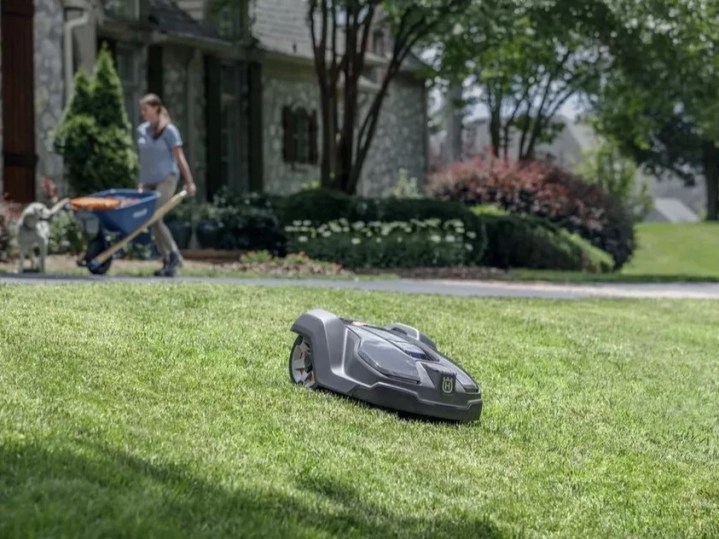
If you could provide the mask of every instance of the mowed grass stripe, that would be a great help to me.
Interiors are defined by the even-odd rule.
[[[712,302],[485,300],[334,291],[211,286],[114,286],[0,287],[0,536],[176,536],[345,537],[390,536],[463,537],[524,535],[581,536],[718,536],[719,492],[715,476],[719,457],[718,316]],[[293,387],[288,381],[287,360],[293,337],[288,327],[303,311],[315,307],[379,323],[400,321],[421,327],[482,384],[486,406],[481,422],[465,425],[412,421],[337,396]]]

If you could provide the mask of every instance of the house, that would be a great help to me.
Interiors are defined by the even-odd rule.
[[[25,202],[39,198],[42,178],[50,177],[62,185],[63,162],[52,150],[51,135],[72,93],[73,74],[81,67],[92,70],[99,47],[107,46],[113,55],[124,88],[126,109],[133,125],[139,124],[139,98],[149,92],[160,94],[182,133],[189,162],[199,188],[199,198],[209,200],[223,186],[242,191],[294,192],[310,182],[319,180],[321,128],[318,118],[319,98],[306,13],[306,0],[239,0],[223,11],[213,0],[1,0],[0,29],[2,106],[0,112],[2,154],[0,188],[12,199]],[[358,190],[362,195],[380,195],[395,183],[402,169],[420,180],[425,178],[428,162],[427,94],[425,83],[415,75],[421,63],[409,60],[390,88]],[[390,36],[378,29],[373,33],[371,59],[361,86],[365,100],[378,89],[377,76],[386,57]]]
[[[640,170],[637,174],[636,180],[639,184],[645,182],[654,203],[654,208],[647,217],[646,221],[671,222],[695,222],[705,208],[706,194],[701,182],[689,187],[677,177],[659,178],[646,174]],[[588,125],[559,114],[554,120],[560,127],[556,138],[550,143],[542,143],[537,146],[536,154],[538,158],[550,161],[567,170],[575,170],[589,152],[595,149],[602,141]],[[488,119],[480,118],[462,123],[461,146],[460,154],[465,158],[486,154],[491,146],[488,123]],[[435,134],[431,140],[430,160],[431,168],[436,169],[444,166],[451,151],[448,145],[447,130]],[[509,147],[510,158],[516,158],[518,151],[517,137],[514,137]]]

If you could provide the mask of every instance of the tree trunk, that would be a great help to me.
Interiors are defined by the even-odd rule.
[[[502,127],[501,110],[501,106],[497,105],[491,112],[490,125],[490,134],[492,150],[492,155],[495,157],[499,157],[502,146],[502,138],[501,133]]]
[[[461,160],[463,158],[462,137],[463,110],[458,104],[462,99],[462,84],[454,84],[448,89],[447,100],[447,107],[446,111],[447,117],[447,136],[446,158],[445,166]]]
[[[321,152],[321,175],[320,182],[323,187],[330,187],[331,183],[331,162],[330,160],[331,152],[326,150],[332,147],[331,140],[334,131],[332,123],[331,104],[330,100],[326,96],[326,90],[322,89],[320,93],[321,97],[320,103],[321,107],[321,119],[323,128],[322,133],[322,147],[324,151]]]
[[[706,221],[719,221],[719,150],[714,141],[705,141],[703,149],[703,155],[705,180],[707,201]]]

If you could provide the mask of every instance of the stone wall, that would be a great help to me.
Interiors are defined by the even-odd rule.
[[[204,68],[201,54],[189,48],[177,46],[166,46],[163,50],[163,101],[166,105],[183,138],[187,159],[194,179],[198,186],[198,194],[200,198],[204,197],[206,170],[206,130],[205,113]]]
[[[385,100],[377,129],[363,172],[358,191],[362,196],[381,196],[398,182],[402,168],[406,170],[410,178],[416,178],[420,185],[426,180],[427,150],[426,91],[422,82],[404,74],[393,82],[390,92]],[[281,66],[266,66],[263,79],[264,103],[263,147],[265,164],[264,185],[266,191],[283,194],[295,192],[304,184],[320,180],[320,166],[284,164],[282,152],[283,137],[282,126],[282,108],[286,105],[302,106],[310,110],[319,110],[319,92],[312,68]],[[321,152],[321,124],[318,143]]]
[[[200,195],[204,196],[204,190],[206,183],[207,157],[206,145],[207,129],[205,110],[206,106],[205,84],[204,82],[205,74],[203,56],[197,51],[192,60],[189,73],[190,77],[190,113],[191,119],[189,128],[184,135],[189,141],[188,159],[194,179],[198,186],[198,190],[202,190]]]
[[[382,196],[397,183],[402,169],[406,170],[409,178],[416,178],[419,185],[423,185],[426,179],[428,130],[426,113],[427,95],[423,83],[409,75],[404,74],[393,80],[388,94],[384,101],[374,138],[364,167],[357,193],[363,196]]]
[[[52,150],[52,133],[61,118],[64,103],[63,38],[63,12],[61,4],[58,0],[35,0],[34,38],[35,100],[36,151],[38,156],[36,190],[38,190],[43,177],[49,176],[60,186],[62,186],[63,169],[63,159]],[[42,198],[40,192],[37,197]]]
[[[317,110],[319,119],[319,91],[311,68],[303,68],[296,65],[284,66],[265,64],[263,71],[263,145],[264,167],[264,190],[272,193],[287,194],[297,191],[306,183],[320,180],[320,169],[318,165],[294,165],[283,162],[283,134],[282,111],[284,106],[300,106],[310,111]],[[321,152],[321,125],[317,143]]]

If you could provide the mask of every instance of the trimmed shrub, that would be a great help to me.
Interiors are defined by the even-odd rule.
[[[281,206],[282,220],[285,226],[297,221],[309,221],[316,226],[342,218],[351,219],[350,215],[355,200],[344,192],[327,189],[308,189],[291,195],[285,198]]]
[[[290,252],[303,252],[313,259],[334,262],[349,268],[451,267],[465,265],[473,249],[473,232],[466,230],[462,222],[458,220],[446,221],[434,220],[383,223],[379,222],[364,223],[360,221],[351,223],[344,218],[315,227],[308,221],[296,223],[286,228],[289,238],[288,248]]]
[[[93,116],[100,127],[115,127],[124,131],[130,133],[132,128],[125,109],[122,84],[114,65],[112,57],[107,47],[104,44],[97,58],[92,98]]]
[[[479,218],[485,226],[488,245],[481,265],[503,269],[519,268],[576,271],[583,271],[595,273],[602,273],[611,271],[614,265],[612,257],[607,253],[595,247],[582,238],[559,227],[544,219],[529,216],[509,215],[479,211]]]
[[[271,209],[242,204],[235,206],[224,205],[220,207],[208,204],[204,204],[198,208],[193,208],[196,219],[195,231],[201,247],[225,250],[268,251],[277,256],[283,256],[286,252],[286,238],[278,218]]]
[[[139,170],[139,164],[125,110],[120,82],[107,49],[103,48],[98,57],[96,73],[94,81],[81,69],[76,76],[73,97],[54,136],[54,148],[64,159],[71,195],[82,195],[110,188],[136,187]]]
[[[227,208],[243,206],[248,206],[272,211],[279,219],[285,197],[275,194],[251,192],[253,193],[236,193],[225,186],[220,188],[213,198],[214,205],[218,208]]]
[[[598,184],[589,184],[551,164],[538,161],[518,164],[506,163],[501,160],[486,160],[479,159],[456,164],[431,177],[432,191],[437,199],[457,201],[471,206],[482,204],[495,204],[513,213],[543,217],[567,230],[578,234],[613,257],[615,270],[620,268],[631,258],[635,243],[633,218],[618,198],[607,193]]]
[[[344,218],[350,222],[379,222],[383,223],[434,220],[445,222],[455,220],[461,221],[465,229],[474,233],[472,241],[473,249],[468,255],[467,263],[473,265],[478,264],[484,252],[486,241],[483,226],[471,210],[461,204],[454,202],[429,199],[405,199],[395,198],[373,199],[349,196],[343,193],[321,189],[304,191],[290,196],[281,204],[280,210],[284,226],[290,226],[296,222],[308,221],[311,225],[316,226]]]
[[[219,227],[216,243],[216,248],[227,250],[268,251],[277,256],[283,256],[286,252],[286,239],[277,217],[271,210],[247,206],[218,208],[216,217]]]

